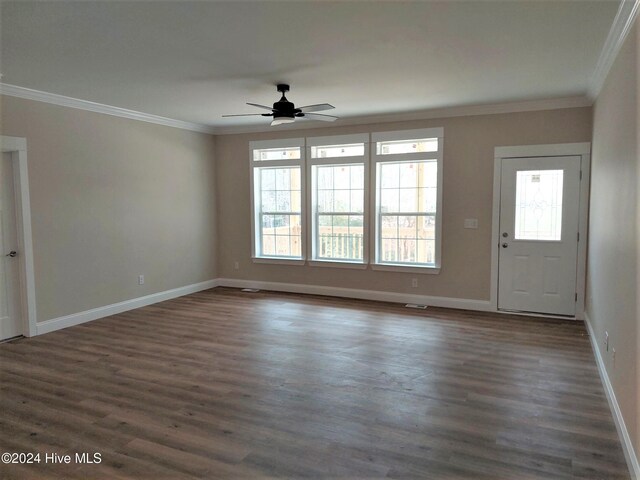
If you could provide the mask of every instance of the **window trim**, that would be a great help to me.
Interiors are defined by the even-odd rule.
[[[337,135],[332,136],[312,137],[307,138],[306,146],[307,150],[306,155],[309,172],[307,180],[307,215],[310,227],[307,231],[307,245],[309,245],[307,263],[311,266],[366,269],[370,261],[369,251],[370,247],[370,241],[368,215],[368,210],[370,190],[370,136],[367,132],[363,134]],[[314,167],[334,165],[360,165],[364,165],[363,206],[363,257],[362,261],[347,259],[326,259],[317,257],[317,207],[314,203],[316,194],[314,182]],[[353,144],[362,143],[364,147],[363,155],[340,157],[332,157],[312,158],[311,151],[312,147]],[[345,212],[346,215],[354,212]]]
[[[440,273],[442,257],[442,213],[443,183],[443,152],[444,130],[441,126],[436,128],[372,133],[370,150],[371,154],[371,184],[375,190],[370,197],[370,224],[372,225],[370,243],[373,247],[371,265],[373,270],[436,274]],[[380,261],[380,249],[383,241],[379,238],[380,224],[379,220],[380,216],[378,197],[380,188],[378,174],[379,164],[390,163],[425,161],[433,161],[437,161],[437,187],[435,221],[435,258],[434,265],[397,263]],[[402,154],[377,154],[377,142],[423,139],[421,138],[438,138],[438,150],[434,152],[421,152]]]
[[[251,254],[253,263],[264,263],[298,265],[304,264],[306,260],[306,190],[306,175],[305,162],[306,151],[304,138],[291,138],[285,139],[254,141],[249,142],[250,178],[251,231]],[[259,206],[255,191],[256,183],[256,173],[263,168],[273,168],[300,167],[300,173],[301,204],[300,213],[300,223],[301,233],[300,237],[301,251],[301,257],[271,256],[264,256],[259,254],[261,249],[257,236],[261,231],[259,223],[262,217],[260,204]],[[290,148],[295,147],[300,148],[300,159],[269,160],[254,160],[254,150],[278,148]]]

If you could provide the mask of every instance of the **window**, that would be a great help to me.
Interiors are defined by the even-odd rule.
[[[368,135],[308,138],[311,173],[312,260],[320,262],[366,263],[367,241],[365,231],[365,188],[367,184],[368,170],[366,161],[368,148]]]
[[[252,249],[254,262],[296,264],[355,268],[366,268],[371,263],[373,269],[430,273],[439,273],[441,252],[442,177],[443,128],[416,130],[250,142],[250,155],[252,187]],[[534,226],[539,237],[559,235],[552,227],[557,215],[554,209],[561,200],[556,193],[550,210],[540,220],[525,191],[522,196],[522,231],[529,235]],[[557,190],[553,179],[544,177],[550,188]]]
[[[530,170],[528,171],[518,171],[516,181],[515,240],[527,240],[560,241],[562,225],[563,170]]]
[[[372,136],[376,146],[374,157],[376,194],[375,199],[375,268],[397,270],[420,267],[429,269],[436,274],[440,266],[440,254],[442,159],[442,128],[410,131],[377,133]]]
[[[253,254],[256,259],[275,259],[295,261],[304,261],[304,224],[303,219],[304,179],[304,159],[303,138],[276,141],[254,142],[250,144],[253,175]]]

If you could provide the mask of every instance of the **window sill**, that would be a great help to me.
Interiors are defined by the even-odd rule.
[[[318,267],[344,268],[351,269],[361,269],[363,270],[367,268],[367,264],[352,262],[342,262],[327,260],[310,260],[308,263],[309,266]]]
[[[440,274],[440,267],[422,266],[418,266],[391,264],[372,264],[372,269],[380,271],[405,272],[415,273],[420,274]]]
[[[293,259],[273,257],[253,257],[252,259],[253,263],[271,264],[290,265],[304,265],[306,260],[302,259]]]

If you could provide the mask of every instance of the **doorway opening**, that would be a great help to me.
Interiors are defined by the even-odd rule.
[[[27,150],[26,139],[17,137],[0,136],[0,148],[2,152],[2,158],[0,166],[0,341],[21,335],[32,336],[36,334],[36,309],[29,190],[27,164]]]

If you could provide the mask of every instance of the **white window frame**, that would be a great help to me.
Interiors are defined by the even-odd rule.
[[[308,195],[307,202],[307,218],[311,219],[309,223],[310,227],[307,231],[307,243],[310,247],[310,255],[307,263],[311,266],[366,269],[369,263],[369,247],[370,243],[369,222],[370,164],[370,134],[361,134],[313,137],[306,138],[306,155],[309,173],[306,178]],[[364,167],[364,173],[363,226],[363,261],[340,259],[322,259],[317,257],[317,226],[318,214],[315,200],[316,194],[313,178],[313,170],[316,165],[353,165],[362,163]],[[313,147],[362,143],[364,147],[364,154],[356,156],[313,158],[311,152]],[[349,215],[350,211],[344,214]]]
[[[370,197],[370,212],[371,238],[369,243],[374,246],[372,266],[373,270],[436,274],[440,273],[441,263],[442,225],[443,166],[443,152],[444,128],[436,128],[382,132],[376,132],[371,134],[371,184],[375,191]],[[378,167],[380,163],[395,162],[412,162],[425,160],[435,160],[437,164],[437,185],[435,225],[435,261],[433,266],[420,264],[412,265],[380,261],[379,255],[382,242],[379,234],[380,230],[380,220],[379,203],[380,189],[378,175]],[[382,142],[421,139],[428,139],[431,138],[438,138],[438,149],[434,152],[422,152],[398,154],[378,154],[377,143]]]
[[[253,263],[262,263],[296,265],[304,265],[306,260],[306,240],[307,236],[306,213],[306,160],[305,138],[291,138],[273,140],[255,141],[249,142],[250,169],[251,239],[252,257]],[[261,209],[261,199],[255,195],[256,179],[256,172],[265,167],[300,167],[301,206],[300,213],[301,235],[301,257],[267,256],[260,255],[261,247]],[[300,148],[300,159],[269,160],[254,160],[254,150],[281,148],[290,148],[295,147]]]

